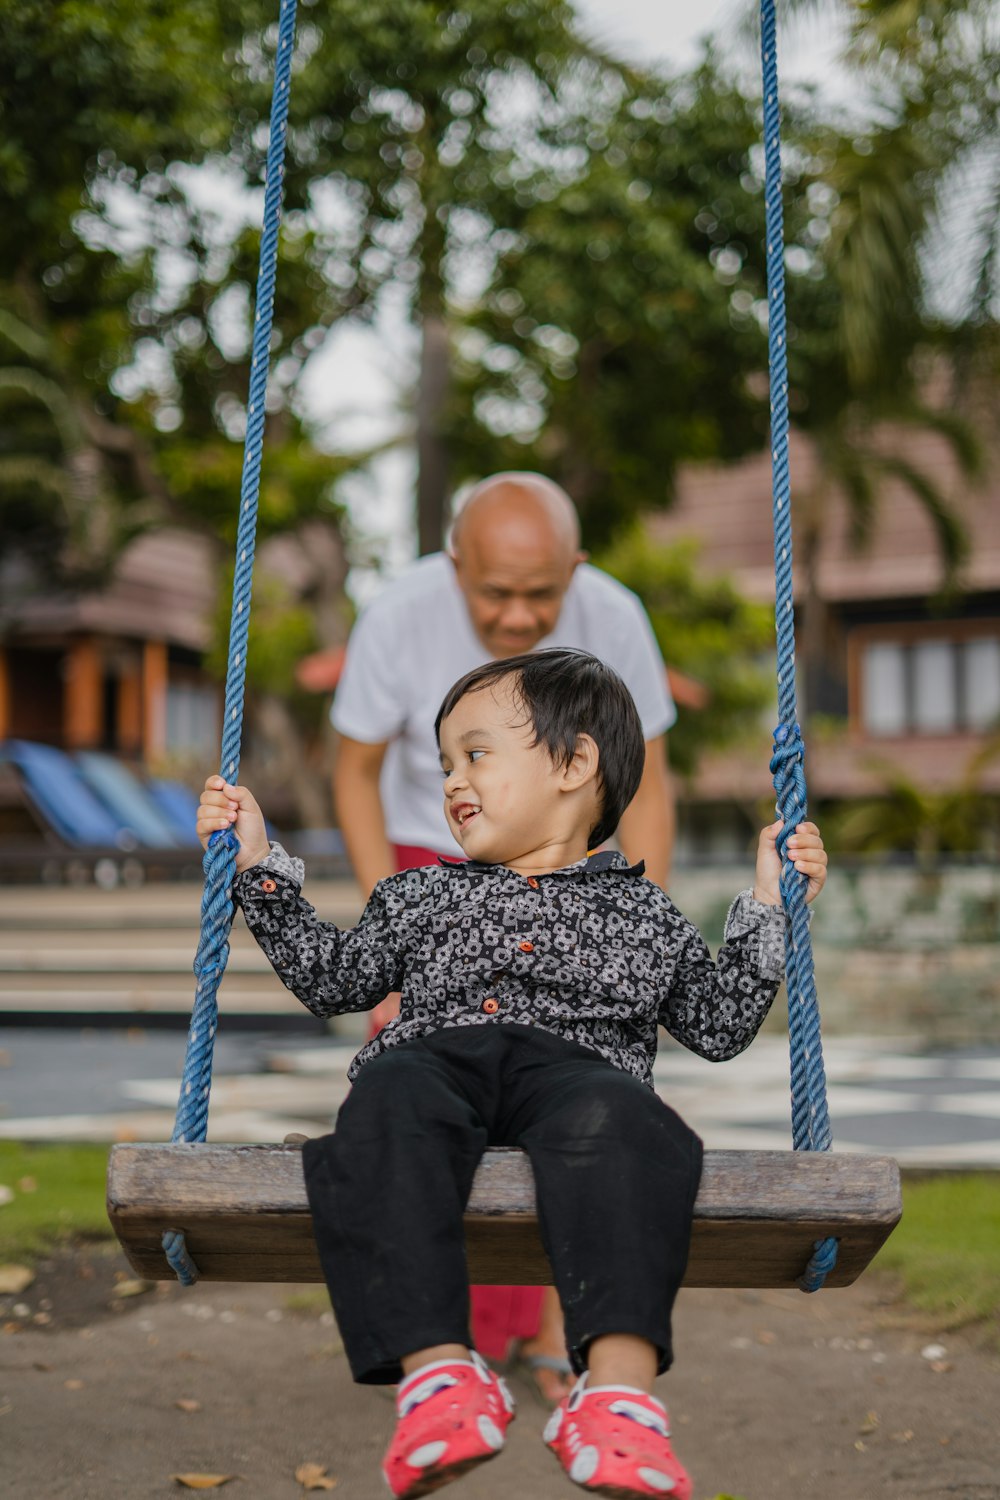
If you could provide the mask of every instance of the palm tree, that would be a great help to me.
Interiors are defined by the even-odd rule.
[[[7,357],[0,367],[0,511],[3,515],[6,544],[10,550],[27,550],[48,575],[64,581],[96,581],[104,576],[120,550],[144,519],[137,504],[126,505],[117,470],[123,458],[129,471],[127,489],[139,485],[138,494],[153,492],[145,484],[151,473],[133,435],[100,415],[65,372],[48,340],[9,308],[0,308],[0,348]]]
[[[968,544],[961,516],[932,474],[914,461],[910,440],[914,431],[931,430],[946,441],[961,479],[974,481],[983,471],[981,425],[957,414],[956,384],[974,368],[975,356],[993,343],[1000,251],[997,240],[1000,176],[995,164],[1000,94],[996,87],[999,30],[988,0],[914,5],[908,0],[784,0],[783,11],[790,20],[837,8],[849,22],[842,62],[854,69],[867,92],[873,123],[821,130],[798,144],[801,192],[818,194],[822,209],[809,274],[789,277],[790,397],[793,424],[811,440],[819,474],[810,491],[796,494],[797,556],[805,579],[802,600],[803,713],[815,701],[825,622],[815,575],[836,492],[848,506],[850,534],[859,550],[874,532],[881,489],[888,479],[903,484],[932,521],[940,547],[942,593],[955,588]],[[942,250],[947,207],[982,163],[975,212],[966,215],[966,282],[962,295],[952,296],[949,320],[941,315],[941,276],[932,250]],[[930,402],[927,391],[942,368],[953,376],[950,400]]]
[[[789,342],[790,399],[793,425],[809,439],[817,465],[815,482],[795,495],[796,555],[804,580],[801,596],[804,715],[816,704],[826,615],[818,584],[818,564],[835,510],[835,495],[847,508],[850,541],[861,552],[876,532],[880,499],[887,482],[902,484],[931,521],[940,551],[942,596],[956,589],[968,547],[962,515],[933,472],[918,461],[914,435],[931,431],[946,443],[961,479],[975,483],[983,471],[983,444],[972,422],[928,393],[942,363],[948,363],[947,342],[927,320],[921,246],[931,221],[934,200],[930,153],[906,125],[892,124],[859,137],[825,130],[810,145],[819,167],[813,180],[829,195],[828,233],[814,249],[820,276],[790,278],[788,302],[793,328]]]

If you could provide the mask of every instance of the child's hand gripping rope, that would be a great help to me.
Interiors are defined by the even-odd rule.
[[[797,826],[787,844],[787,848],[796,870],[808,878],[806,901],[811,903],[821,891],[826,881],[828,859],[818,827],[813,822],[803,822]],[[761,831],[758,845],[753,895],[756,900],[771,905],[781,905],[780,881],[781,859],[775,844],[783,826],[783,821],[779,819]]]
[[[215,775],[207,779],[200,799],[195,831],[206,850],[212,833],[232,827],[236,834],[240,845],[236,860],[237,873],[260,863],[271,852],[263,815],[251,792],[246,787],[229,785],[221,776]]]

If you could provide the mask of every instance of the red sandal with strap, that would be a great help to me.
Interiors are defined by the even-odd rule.
[[[672,1500],[691,1500],[691,1479],[675,1456],[669,1442],[670,1432],[666,1409],[660,1401],[640,1390],[627,1387],[587,1387],[585,1375],[556,1410],[545,1429],[544,1438],[570,1479],[589,1492],[619,1500],[668,1496]]]
[[[397,1393],[398,1424],[382,1465],[387,1482],[396,1500],[415,1500],[459,1478],[471,1468],[494,1457],[504,1446],[506,1429],[514,1415],[514,1403],[504,1381],[492,1373],[474,1350],[469,1361],[439,1361],[420,1368],[400,1384]]]

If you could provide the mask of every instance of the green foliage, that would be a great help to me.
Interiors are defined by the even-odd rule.
[[[296,527],[369,452],[329,457],[309,450],[298,394],[304,368],[338,319],[374,322],[391,299],[396,314],[445,336],[424,340],[421,393],[402,376],[400,439],[419,429],[422,490],[505,467],[535,466],[560,478],[580,504],[588,546],[606,545],[644,509],[669,504],[679,461],[738,457],[765,442],[763,222],[758,107],[709,54],[687,79],[629,71],[582,39],[567,0],[467,0],[445,13],[431,0],[318,0],[302,9],[296,56],[262,507],[265,527]],[[251,225],[262,178],[275,13],[257,0],[137,0],[123,11],[88,0],[0,0],[6,87],[0,105],[0,312],[29,336],[0,346],[0,494],[6,542],[59,572],[84,571],[150,520],[182,519],[228,535],[235,507],[258,235]],[[902,0],[843,0],[855,25],[854,58],[882,91],[874,125],[835,129],[789,89],[784,105],[792,417],[815,443],[821,480],[805,500],[806,532],[818,533],[833,484],[847,492],[859,545],[875,523],[880,486],[890,477],[907,485],[935,521],[949,578],[962,562],[964,534],[932,477],[875,439],[882,417],[939,430],[970,477],[981,461],[966,425],[923,404],[921,353],[930,340],[952,351],[958,336],[928,324],[922,256],[950,160],[995,138],[997,104],[984,0],[923,12]],[[961,326],[980,348],[992,315],[998,243],[990,219],[975,300]],[[100,502],[81,538],[69,516],[86,480]],[[231,211],[197,186],[192,164],[217,174]]]
[[[260,123],[268,108],[270,35],[256,39],[272,12],[254,0],[185,0],[166,9],[155,0],[140,0],[125,13],[84,0],[0,2],[6,84],[0,107],[0,490],[5,546],[26,558],[39,580],[99,582],[128,538],[144,526],[169,521],[199,525],[230,540],[237,508],[242,462],[242,412],[249,380],[249,289],[256,280],[258,233],[230,221],[240,213],[238,191],[221,214],[210,195],[192,196],[190,166],[212,162],[214,170],[248,189],[262,178]],[[288,235],[286,266],[279,275],[262,510],[264,532],[294,525],[328,503],[332,484],[350,464],[308,449],[294,399],[294,384],[332,306],[312,266],[304,276],[300,248]]]
[[[957,1328],[973,1323],[985,1323],[995,1342],[1000,1339],[1000,1257],[996,1254],[1000,1238],[1000,1178],[994,1175],[940,1174],[921,1181],[904,1181],[902,1221],[875,1260],[875,1267],[899,1273],[906,1298],[916,1307],[932,1315],[943,1328]]]
[[[522,207],[480,307],[470,317],[471,333],[459,337],[460,364],[450,427],[458,464],[468,474],[503,467],[538,467],[561,481],[577,501],[588,546],[604,545],[643,511],[671,503],[675,470],[680,461],[738,457],[766,442],[767,412],[757,374],[766,363],[766,346],[758,320],[733,312],[760,300],[762,281],[763,199],[753,156],[760,132],[756,109],[709,55],[690,78],[670,81],[656,77],[621,79],[586,94],[586,114],[565,129],[576,148],[566,165],[545,161],[521,190]],[[479,423],[467,424],[470,401]]]
[[[942,853],[995,855],[1000,842],[1000,799],[981,790],[982,771],[1000,755],[1000,736],[994,735],[977,747],[967,761],[957,785],[941,790],[923,787],[888,762],[874,761],[871,766],[883,777],[883,794],[858,800],[831,814],[829,825],[831,847],[847,853],[880,853],[915,850],[920,863],[931,867]]]
[[[295,668],[301,659],[318,648],[315,616],[307,606],[297,602],[287,585],[272,576],[260,574],[255,580],[249,629],[246,666],[248,691],[292,696]],[[220,587],[220,597],[213,638],[215,643],[205,662],[207,670],[223,682],[226,676],[232,573],[231,568],[224,587]],[[302,695],[303,703],[315,709],[323,705],[316,695]]]
[[[761,734],[762,715],[774,696],[772,657],[774,646],[773,610],[744,600],[729,580],[722,576],[705,576],[697,567],[698,543],[693,540],[666,547],[654,547],[641,529],[636,528],[596,561],[640,596],[648,612],[665,661],[704,684],[710,695],[707,705],[699,709],[678,707],[678,718],[669,735],[671,764],[680,774],[691,775],[703,753],[732,743],[747,734]]]
[[[37,1260],[58,1243],[81,1238],[110,1238],[112,1234],[105,1206],[105,1184],[107,1165],[107,1147],[95,1145],[27,1145],[15,1142],[0,1142],[0,1182],[14,1190],[14,1199],[0,1210],[0,1260]]]

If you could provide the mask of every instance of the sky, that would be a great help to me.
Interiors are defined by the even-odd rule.
[[[712,31],[731,35],[740,26],[746,7],[737,0],[663,0],[576,0],[575,9],[597,40],[602,41],[629,59],[661,61],[683,68],[696,60],[701,39]],[[833,32],[829,26],[817,25],[814,17],[810,22],[808,37],[782,40],[780,56],[798,76],[808,76],[818,80],[826,75]]]

